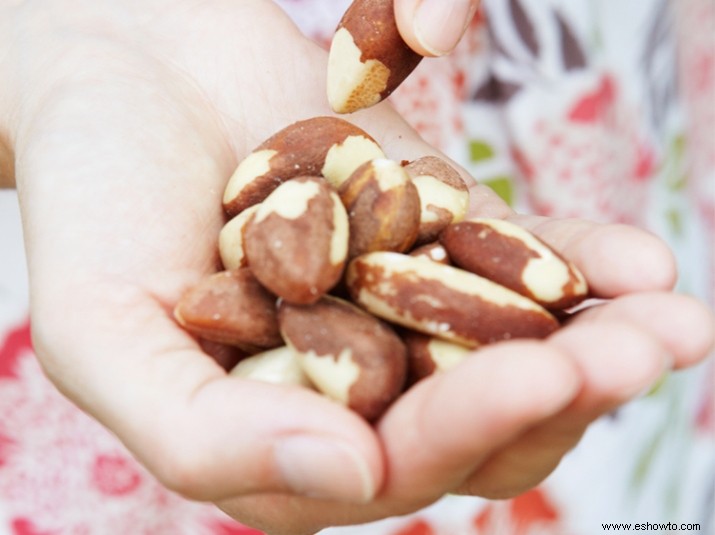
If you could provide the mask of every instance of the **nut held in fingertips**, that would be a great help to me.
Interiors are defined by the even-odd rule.
[[[426,156],[409,163],[405,169],[417,188],[421,202],[421,213],[419,234],[416,241],[420,244],[428,243],[437,239],[440,233],[448,224],[458,222],[464,219],[469,207],[469,190],[457,170],[440,158],[433,156]]]
[[[295,351],[285,345],[274,349],[268,350],[243,359],[230,371],[230,375],[243,378],[282,385],[293,385],[311,388],[312,384],[300,365]]]
[[[248,225],[245,235],[245,248],[249,263],[257,279],[270,291],[289,302],[303,304],[315,302],[339,281],[343,272],[348,252],[348,216],[336,192],[321,177],[298,177],[280,185],[261,204]]]
[[[303,368],[317,389],[330,398],[350,408],[369,421],[376,420],[399,395],[404,387],[407,363],[405,346],[392,329],[383,322],[348,302],[331,296],[326,296],[313,305],[299,306],[281,302],[278,314],[281,332],[288,345],[296,351]]]
[[[475,218],[449,226],[442,234],[440,240],[455,264],[464,269],[490,279],[523,295],[551,310],[560,310],[574,306],[587,297],[588,287],[584,277],[577,268],[549,246],[526,229],[506,220],[487,218]]]
[[[206,277],[185,293],[175,307],[174,315],[178,323],[189,332],[207,340],[218,342],[238,347],[249,353],[255,353],[263,349],[276,347],[284,344],[279,332],[276,314],[276,298],[261,286],[248,268],[243,268],[238,270],[224,271]]]
[[[550,313],[529,299],[489,280],[461,269],[394,252],[373,252],[353,259],[346,270],[346,284],[354,301],[376,316],[406,327],[469,347],[517,338],[544,338],[559,328],[559,323]]]
[[[240,163],[230,178],[224,191],[223,206],[228,216],[234,216],[249,207],[262,201],[281,183],[298,176],[323,176],[336,187],[350,176],[357,167],[366,161],[384,156],[383,151],[371,136],[358,127],[342,119],[333,117],[316,117],[294,123],[276,133],[260,145]]]
[[[386,159],[375,159],[360,166],[338,190],[339,195],[348,213],[350,225],[349,248],[349,258],[368,252],[382,250],[403,252],[412,246],[417,236],[420,218],[420,200],[416,189],[404,169],[399,163]]]
[[[329,53],[327,77],[327,93],[330,106],[336,113],[350,113],[376,104],[390,95],[418,65],[422,57],[409,48],[400,35],[395,19],[393,0],[355,0],[343,16],[333,37]]]

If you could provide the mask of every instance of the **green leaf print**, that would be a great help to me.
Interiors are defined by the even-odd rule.
[[[483,141],[479,140],[471,140],[469,143],[469,149],[470,159],[473,163],[477,163],[491,159],[494,155],[494,151],[490,145]]]
[[[514,195],[513,194],[513,183],[511,178],[506,176],[501,177],[496,177],[488,179],[482,181],[483,184],[489,187],[506,202],[509,206],[513,206]]]

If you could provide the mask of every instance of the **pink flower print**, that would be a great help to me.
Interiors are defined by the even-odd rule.
[[[614,78],[609,74],[582,73],[563,80],[558,88],[535,87],[522,90],[509,104],[508,118],[514,134],[511,151],[516,168],[520,171],[529,208],[541,214],[556,217],[581,217],[599,221],[640,222],[649,193],[647,184],[656,169],[655,152],[646,133],[642,131],[639,113],[635,106],[625,101]]]
[[[537,488],[510,500],[492,502],[476,516],[473,523],[477,530],[477,535],[540,535],[562,533],[562,527],[558,508],[552,503],[545,490]]]
[[[32,351],[29,325],[26,321],[11,331],[0,348],[0,494],[4,513],[9,517],[11,533],[17,535],[262,535],[258,531],[243,527],[209,504],[191,502],[165,489],[139,464],[115,437],[62,396],[44,375]]]

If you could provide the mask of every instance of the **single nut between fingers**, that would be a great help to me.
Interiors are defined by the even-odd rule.
[[[577,268],[548,245],[526,229],[506,220],[487,218],[475,218],[448,226],[439,239],[456,265],[466,270],[490,279],[523,295],[551,310],[559,310],[575,306],[588,296],[588,287],[584,277]]]
[[[390,95],[418,65],[422,57],[409,48],[400,35],[395,21],[394,0],[355,0],[343,16],[333,37],[329,53],[327,81],[327,93],[330,106],[336,113],[350,113],[376,104]]]
[[[343,272],[348,252],[348,216],[336,192],[321,177],[298,177],[280,185],[262,202],[249,223],[245,233],[245,249],[249,264],[259,282],[273,293],[289,302],[302,304],[315,302],[339,281]]]
[[[392,329],[383,322],[363,311],[349,302],[326,295],[315,304],[304,306],[291,305],[285,302],[279,304],[278,315],[281,332],[286,342],[297,354],[302,367],[317,389],[332,399],[348,407],[370,421],[376,420],[399,395],[404,387],[407,363],[405,346]]]

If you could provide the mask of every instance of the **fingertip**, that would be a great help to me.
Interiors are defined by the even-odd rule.
[[[601,412],[637,396],[652,387],[673,364],[674,357],[667,349],[646,332],[634,325],[614,322],[576,324],[561,330],[550,337],[548,341],[565,351],[578,367],[583,378],[585,387],[579,401],[580,405],[587,406],[596,412]]]
[[[608,224],[596,227],[576,245],[578,251],[574,260],[587,278],[593,292],[600,297],[614,297],[626,293],[657,290],[671,290],[677,281],[677,267],[674,255],[664,241],[653,234],[638,228],[621,224]]]
[[[437,57],[450,53],[457,45],[464,34],[480,3],[476,0],[453,0],[449,3],[442,0],[395,0],[395,17],[398,29],[403,39],[410,48],[422,56]]]
[[[674,358],[673,367],[678,369],[696,365],[715,350],[715,314],[711,307],[691,295],[657,291],[655,292],[639,292],[622,296],[607,303],[584,311],[577,315],[573,324],[608,323],[629,324],[648,334],[653,340],[657,340]]]
[[[669,294],[670,310],[678,310],[677,314],[671,314],[672,321],[676,323],[668,331],[673,334],[664,341],[676,356],[675,368],[683,368],[695,365],[715,351],[715,312],[703,302],[690,295],[680,294]]]

